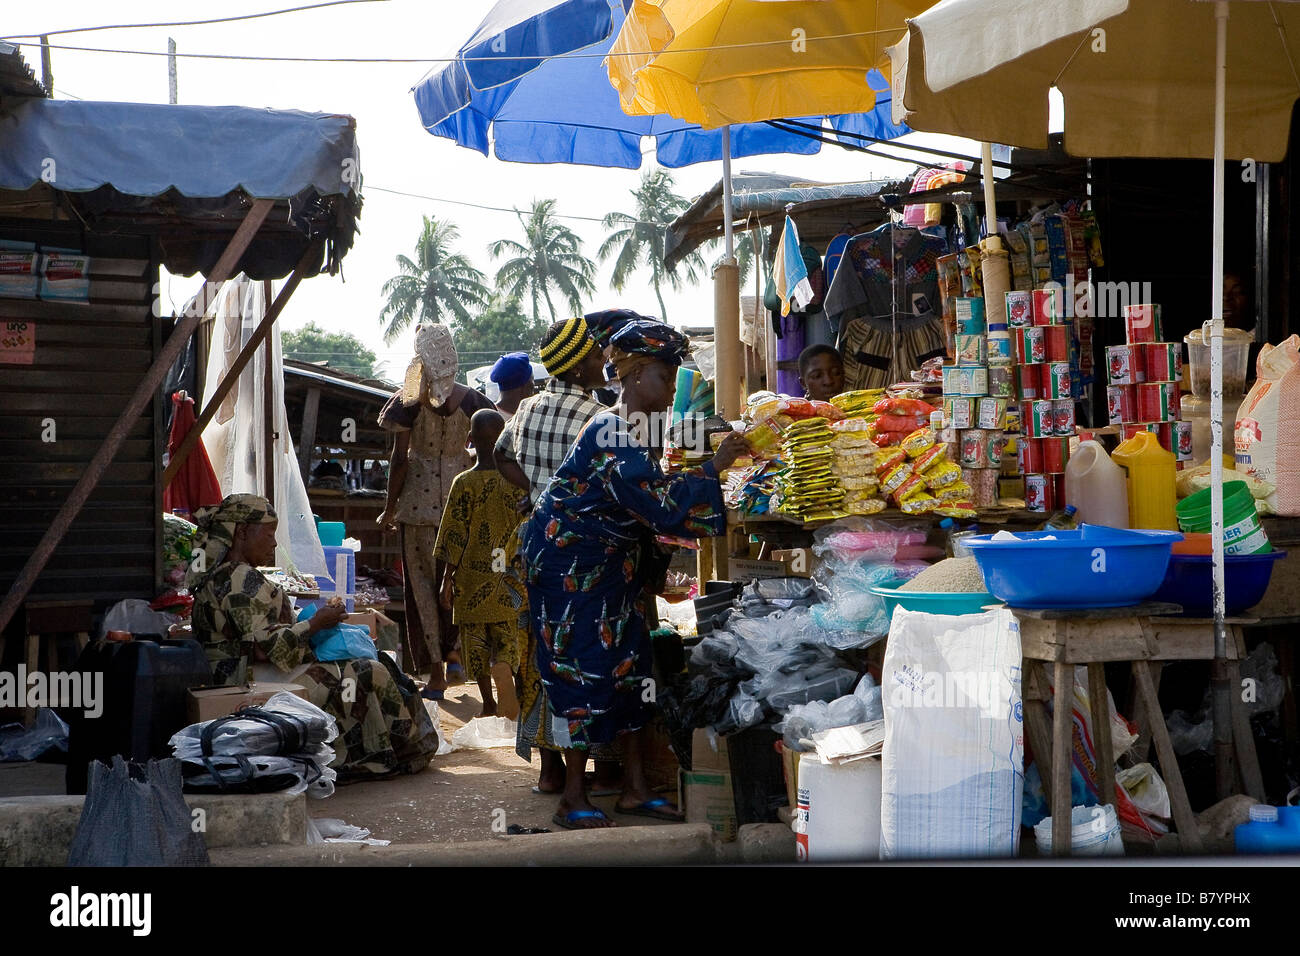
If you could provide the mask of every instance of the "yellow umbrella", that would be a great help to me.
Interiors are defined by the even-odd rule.
[[[667,114],[709,127],[808,115],[862,112],[874,107],[875,93],[868,84],[867,71],[875,67],[888,75],[887,47],[900,39],[906,29],[905,20],[930,7],[935,0],[635,0],[605,63],[628,115]]]

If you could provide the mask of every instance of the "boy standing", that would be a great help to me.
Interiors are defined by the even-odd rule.
[[[453,613],[453,623],[459,626],[462,661],[469,679],[478,682],[484,704],[480,716],[496,716],[497,704],[492,691],[492,665],[507,664],[512,673],[518,672],[527,612],[525,596],[507,571],[512,538],[519,522],[519,503],[524,494],[498,472],[493,449],[505,423],[498,410],[477,410],[470,420],[470,439],[479,457],[476,466],[454,477],[435,543],[435,559],[447,566],[439,602]]]

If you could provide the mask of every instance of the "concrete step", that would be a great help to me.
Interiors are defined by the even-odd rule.
[[[306,842],[306,796],[271,793],[252,795],[184,795],[191,812],[202,811],[193,818],[202,828],[209,851],[234,847],[301,846]],[[84,796],[55,795],[7,797],[0,798],[0,866],[62,866],[66,864],[68,854],[82,811]]]

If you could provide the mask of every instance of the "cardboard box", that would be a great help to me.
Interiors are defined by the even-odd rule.
[[[292,693],[307,700],[307,689],[300,684],[286,683],[257,682],[249,684],[207,688],[190,689],[187,696],[187,710],[189,723],[197,723],[234,713],[243,707],[263,704],[275,694],[282,691]]]
[[[678,803],[684,810],[687,823],[707,823],[724,840],[733,841],[736,837],[738,827],[730,774],[716,771],[682,771],[679,776]]]
[[[382,651],[400,651],[400,626],[377,610],[370,609],[364,611],[350,612],[344,623],[368,627],[377,648]]]
[[[692,739],[692,770],[697,771],[708,770],[725,773],[730,773],[729,756],[725,737],[715,735],[716,749],[710,739],[708,729],[699,728],[694,731]]]
[[[777,578],[787,576],[787,568],[781,561],[764,561],[736,558],[730,558],[728,564],[728,571],[730,580],[748,583],[753,580],[761,578]]]

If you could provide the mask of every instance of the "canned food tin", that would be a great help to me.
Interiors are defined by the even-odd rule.
[[[1005,425],[1005,430],[1009,433],[1020,434],[1022,430],[1022,422],[1021,407],[1018,403],[1009,402],[1006,412]]]
[[[1141,366],[1146,382],[1176,382],[1182,378],[1182,363],[1181,346],[1176,343],[1154,342],[1137,346],[1141,357]]]
[[[1024,477],[1026,510],[1039,513],[1046,513],[1055,509],[1049,502],[1049,498],[1053,496],[1054,486],[1049,476],[1045,474],[1033,474],[1027,473]]]
[[[958,335],[982,335],[986,329],[985,300],[981,297],[957,297],[955,301],[955,311],[957,326]]]
[[[1058,436],[1072,436],[1074,432],[1074,403],[1072,399],[1054,401],[1050,403],[1052,407],[1053,428],[1051,434]]]
[[[957,429],[965,429],[975,426],[975,408],[977,399],[962,397],[944,397],[944,412],[945,422],[949,427]]]
[[[971,499],[975,506],[981,508],[995,507],[997,503],[998,471],[991,469],[963,469],[963,479],[972,489]]]
[[[1008,291],[1005,295],[1007,325],[1011,328],[1022,328],[1033,324],[1033,314],[1032,293],[1025,291]]]
[[[1133,385],[1109,385],[1107,390],[1109,417],[1109,424],[1116,425],[1133,421],[1138,419],[1136,390],[1137,386]]]
[[[1127,344],[1152,343],[1160,341],[1163,337],[1162,332],[1161,309],[1158,304],[1132,304],[1123,306]]]
[[[1040,391],[1040,380],[1037,373],[1037,366],[1023,364],[1016,367],[1016,380],[1020,398],[1024,400],[1032,400],[1042,397]]]
[[[1133,385],[1145,380],[1139,358],[1133,347],[1128,345],[1110,346],[1106,347],[1108,385]]]
[[[1044,473],[1044,451],[1043,447],[1045,439],[1031,438],[1025,438],[1020,440],[1018,448],[1018,456],[1021,473],[1027,474]]]
[[[1000,471],[1006,444],[1006,437],[999,432],[994,432],[988,437],[985,460],[981,463],[981,467]]]
[[[1005,416],[1007,404],[1005,399],[990,397],[985,397],[978,400],[976,427],[981,429],[1001,431],[1005,428]]]
[[[978,366],[962,368],[961,395],[968,397],[980,397],[988,394],[988,371],[986,367]]]
[[[1065,437],[1042,438],[1042,471],[1049,474],[1064,474],[1069,457],[1069,439]]]
[[[1022,431],[1027,437],[1039,438],[1054,434],[1055,422],[1053,403],[1049,400],[1040,399],[1029,402],[1022,403]]]
[[[1014,398],[1015,392],[1015,374],[1010,365],[990,366],[988,374],[988,386],[990,395],[997,398],[1008,399]]]
[[[1180,409],[1180,396],[1178,382],[1147,382],[1135,386],[1137,398],[1137,419],[1146,422],[1169,422],[1177,419]]]
[[[1032,310],[1032,321],[1035,326],[1047,326],[1060,323],[1064,318],[1063,297],[1063,289],[1058,287],[1034,290],[1031,294]]]
[[[955,338],[956,359],[958,366],[982,366],[987,364],[986,340],[984,334],[964,334],[959,331]]]
[[[1188,421],[1175,421],[1173,425],[1173,436],[1176,459],[1181,462],[1194,460],[1192,436],[1192,423]]]
[[[1072,385],[1070,366],[1068,362],[1054,362],[1046,366],[1048,370],[1048,386],[1047,397],[1054,400],[1070,398]]]
[[[968,429],[962,432],[959,461],[963,468],[982,468],[988,455],[989,441],[992,433],[982,429]]]
[[[1068,362],[1070,357],[1070,329],[1064,325],[1054,325],[1043,328],[1045,360],[1050,363],[1059,362]]]
[[[1047,347],[1043,327],[1029,327],[1018,330],[1013,340],[1014,350],[1019,364],[1026,365],[1038,364],[1047,361]]]
[[[1005,367],[1013,364],[1013,346],[1010,334],[1005,330],[999,331],[989,331],[986,340],[986,351],[988,364],[993,367]]]

